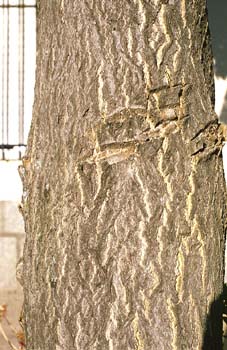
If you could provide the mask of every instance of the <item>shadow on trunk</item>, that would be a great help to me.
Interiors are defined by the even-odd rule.
[[[206,329],[204,335],[203,345],[202,350],[220,350],[224,348],[222,343],[223,339],[223,324],[227,326],[227,285],[224,285],[223,292],[211,305],[209,314],[206,321]],[[224,334],[225,337],[225,331]]]

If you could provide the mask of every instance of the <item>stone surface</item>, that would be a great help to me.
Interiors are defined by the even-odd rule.
[[[24,224],[22,216],[19,211],[18,207],[18,203],[13,201],[0,201],[0,235],[4,233],[19,233],[24,234]]]
[[[1,182],[0,191],[0,200],[17,202],[21,200],[22,190],[22,186],[20,178],[18,172],[18,167],[21,163],[21,161],[1,161],[0,164],[0,184]]]
[[[16,289],[16,284],[15,271],[17,259],[17,241],[15,237],[0,237],[0,253],[1,251],[0,258],[0,290],[5,289],[10,289],[8,290]]]

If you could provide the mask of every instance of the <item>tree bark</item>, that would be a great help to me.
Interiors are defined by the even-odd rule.
[[[205,349],[206,338],[210,340],[206,349],[221,349],[221,315],[219,298],[222,291],[225,218],[225,190],[221,154],[222,137],[213,107],[213,72],[205,0],[149,0],[113,0],[51,1],[39,0],[37,12],[37,65],[34,110],[27,151],[20,171],[24,186],[23,207],[26,233],[23,276],[25,300],[25,326],[28,350],[157,350]]]

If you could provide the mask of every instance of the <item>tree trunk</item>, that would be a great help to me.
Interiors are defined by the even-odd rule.
[[[38,4],[37,43],[37,66],[34,109],[27,154],[20,169],[24,187],[23,208],[27,236],[24,251],[25,326],[28,350],[164,350],[221,349],[221,314],[219,298],[222,291],[225,218],[225,197],[221,150],[222,138],[213,106],[213,86],[212,57],[210,49],[205,0],[182,1],[172,0],[112,0],[50,1],[40,0]]]

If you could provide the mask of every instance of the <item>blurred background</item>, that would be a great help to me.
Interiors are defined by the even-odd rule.
[[[22,157],[24,153],[32,115],[32,108],[34,96],[35,67],[36,49],[36,0],[0,0],[0,305],[7,304],[7,316],[13,326],[17,331],[20,327],[18,321],[22,307],[23,299],[22,289],[16,279],[16,263],[22,254],[25,235],[24,234],[24,226],[22,217],[18,209],[22,194],[22,186],[17,169]],[[13,343],[18,345],[15,334],[6,321],[2,326],[6,334]],[[0,349],[4,350],[11,349],[0,333]]]
[[[215,65],[214,64],[215,74],[215,110],[218,115],[221,122],[227,125],[227,1],[225,0],[213,1],[215,0],[207,0],[209,24],[211,33],[212,45],[213,52]],[[227,180],[227,143],[223,149],[223,159],[224,165],[225,177]],[[225,283],[227,283],[227,267],[225,270]],[[227,248],[225,254],[225,260],[227,266]]]

